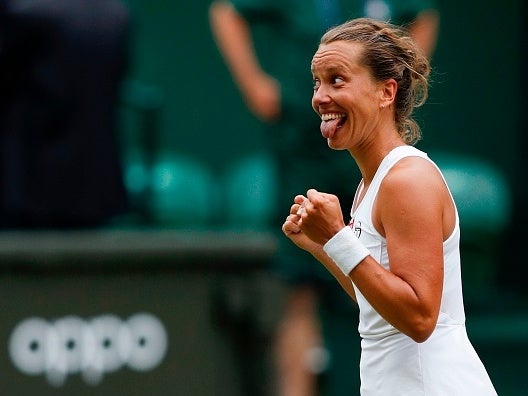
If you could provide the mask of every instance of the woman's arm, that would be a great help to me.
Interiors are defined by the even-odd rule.
[[[455,224],[445,220],[454,218],[454,208],[443,179],[434,166],[419,158],[403,159],[391,170],[382,183],[373,209],[373,222],[380,233],[386,237],[390,270],[384,268],[371,256],[366,256],[348,275],[355,285],[378,313],[392,325],[418,342],[424,342],[433,331],[439,314],[443,282],[443,243],[446,227],[444,223]],[[331,195],[310,190],[300,217],[299,230],[317,245],[321,247],[342,228],[336,216],[335,201]],[[316,248],[305,244],[312,252],[316,252]],[[333,265],[326,263],[327,268],[331,269]]]

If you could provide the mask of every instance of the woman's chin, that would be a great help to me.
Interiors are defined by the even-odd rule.
[[[334,150],[345,150],[346,148],[345,146],[334,139],[327,139],[327,141],[328,147]]]

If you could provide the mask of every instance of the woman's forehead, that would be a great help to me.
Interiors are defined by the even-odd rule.
[[[361,44],[354,42],[341,41],[331,42],[332,43],[321,44],[312,59],[311,66],[312,70],[325,67],[323,68],[331,67],[335,68],[346,67],[352,65],[356,65],[361,55],[363,46]]]

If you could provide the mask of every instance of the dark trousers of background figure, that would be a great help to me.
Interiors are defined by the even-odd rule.
[[[2,88],[0,99],[0,226],[4,228],[63,227],[82,227],[99,225],[127,208],[115,131],[115,109],[120,83],[127,64],[129,17],[127,8],[119,2],[112,0],[46,0],[10,1],[0,0],[0,81]]]

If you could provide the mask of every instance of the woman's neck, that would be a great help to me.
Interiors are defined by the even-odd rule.
[[[372,144],[368,147],[363,147],[355,152],[351,152],[351,154],[355,160],[360,171],[365,185],[368,186],[372,180],[383,159],[395,148],[406,144],[400,136],[394,139],[380,140],[379,139],[377,144]]]

